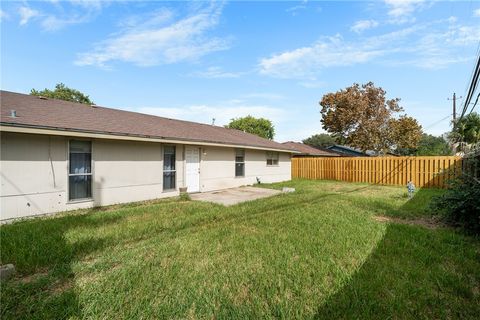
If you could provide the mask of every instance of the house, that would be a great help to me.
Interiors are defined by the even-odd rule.
[[[345,157],[367,157],[386,156],[384,155],[391,156],[398,156],[400,155],[390,152],[384,153],[371,150],[366,150],[368,151],[363,152],[359,149],[343,145],[335,145],[327,147],[327,149],[335,152]]]
[[[355,148],[349,147],[350,146],[338,145],[333,145],[328,147],[327,148],[327,149],[333,152],[335,152],[345,157],[364,157],[373,156],[373,151],[368,151],[365,153]]]
[[[281,143],[287,147],[298,152],[297,154],[293,154],[293,157],[337,157],[341,156],[338,153],[325,149],[316,148],[299,142],[288,141],[288,142]]]
[[[253,184],[259,180],[266,183],[291,180],[291,154],[296,153],[282,144],[240,131],[216,126],[177,120],[97,106],[93,106],[4,91],[0,91],[1,115],[0,121],[1,141],[0,171],[1,175],[1,220],[5,220],[54,212],[167,197],[178,195],[180,187],[187,187],[187,192],[202,192]]]

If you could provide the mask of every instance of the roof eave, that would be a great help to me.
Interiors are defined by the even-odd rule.
[[[241,148],[259,150],[264,150],[288,153],[296,154],[300,152],[288,149],[285,149],[265,147],[256,145],[240,144],[230,144],[201,140],[180,139],[176,138],[139,135],[121,133],[84,130],[68,128],[52,127],[32,125],[4,122],[0,122],[0,131],[37,134],[56,135],[97,138],[102,139],[126,140],[135,141],[144,141],[168,143],[173,143],[199,145],[227,147]]]

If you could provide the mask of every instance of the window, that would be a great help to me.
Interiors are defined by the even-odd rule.
[[[277,152],[267,152],[266,156],[267,160],[267,166],[277,166],[279,162],[279,153]]]
[[[68,173],[69,183],[69,200],[87,199],[92,197],[92,171],[91,142],[87,141],[71,140],[69,144],[69,169]]]
[[[164,147],[163,170],[163,190],[171,190],[176,188],[176,169],[175,164],[176,166],[175,146],[166,146]]]
[[[235,152],[235,177],[244,177],[245,175],[245,151],[241,149],[236,149]]]

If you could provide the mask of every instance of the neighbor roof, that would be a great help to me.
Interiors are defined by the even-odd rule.
[[[204,142],[216,144],[279,150],[289,152],[293,152],[280,143],[269,140],[238,130],[186,121],[179,120],[97,106],[91,106],[66,101],[4,91],[0,91],[1,126],[8,126],[80,132],[117,136],[125,136],[160,139],[165,140],[178,140],[188,142]],[[17,117],[11,117],[11,110],[15,110]]]
[[[326,149],[347,155],[356,156],[369,156],[373,155],[373,151],[368,151],[365,153],[358,149],[343,145],[334,145],[327,147],[328,148]]]
[[[323,156],[336,157],[340,156],[339,154],[332,151],[322,149],[318,149],[308,145],[298,142],[289,141],[287,142],[282,143],[283,145],[288,147],[291,149],[299,152],[299,155],[318,156]]]

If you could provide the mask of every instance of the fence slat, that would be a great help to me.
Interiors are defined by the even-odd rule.
[[[440,157],[432,156],[430,157],[341,157],[337,158],[325,157],[310,157],[292,158],[291,170],[292,178],[296,178],[336,180],[355,182],[365,182],[377,184],[392,185],[405,185],[408,181],[412,181],[418,187],[432,187],[445,188],[449,180],[459,175],[462,170],[462,158],[455,156],[444,156]]]

